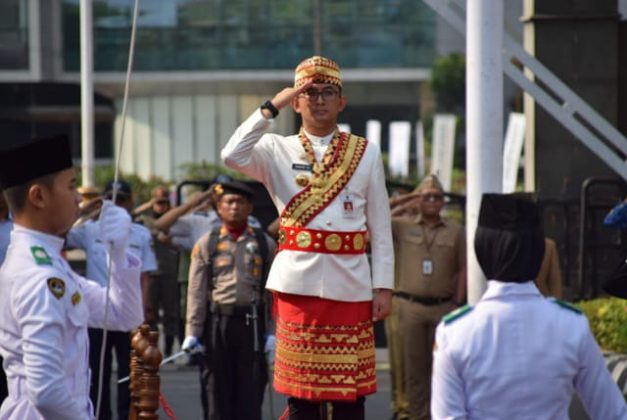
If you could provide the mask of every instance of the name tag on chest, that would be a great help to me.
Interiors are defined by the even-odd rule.
[[[292,169],[294,170],[303,171],[307,171],[312,172],[313,168],[313,165],[309,164],[297,163],[293,163],[292,165]]]

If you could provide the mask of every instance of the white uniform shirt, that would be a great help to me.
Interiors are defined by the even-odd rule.
[[[610,375],[598,346],[591,334],[586,316],[542,296],[532,281],[520,284],[488,281],[488,289],[475,307],[467,313],[446,323],[440,323],[437,329],[433,371],[431,408],[433,419],[528,420],[567,420],[573,393],[577,392],[592,420],[627,420],[627,409],[623,398]]]
[[[3,359],[10,394],[0,409],[0,419],[31,420],[35,419],[58,420],[93,419],[93,409],[89,397],[90,380],[88,326],[104,328],[105,289],[73,272],[60,253],[64,242],[62,238],[30,230],[15,224],[5,262],[0,269],[0,351]],[[113,266],[108,321],[109,329],[131,330],[141,324],[143,316],[139,276],[140,261],[128,253],[128,268]]]
[[[184,215],[177,220],[170,228],[168,233],[174,245],[184,250],[191,251],[196,243],[203,235],[216,228],[222,226],[222,221],[214,210],[207,212],[196,212]],[[254,228],[261,228],[261,224],[254,216],[248,216],[248,225]]]
[[[378,146],[369,143],[357,168],[342,194],[348,191],[352,198],[354,211],[349,217],[345,217],[342,203],[338,196],[305,226],[310,229],[333,231],[354,231],[369,230],[372,256],[372,276],[366,255],[345,255],[283,250],[276,255],[268,277],[267,288],[281,292],[319,297],[342,301],[363,301],[372,300],[372,288],[393,288],[394,263],[390,214],[383,166]],[[307,164],[304,150],[297,135],[285,137],[267,132],[272,124],[258,109],[238,128],[222,151],[222,157],[226,165],[262,182],[266,187],[279,213],[281,213],[292,197],[303,189],[294,182],[296,175],[304,172],[292,168],[294,164]],[[331,139],[331,135],[324,138],[309,136],[316,156],[319,162]]]
[[[108,272],[107,268],[106,247],[100,238],[100,227],[97,221],[90,220],[82,225],[72,228],[67,236],[67,246],[70,248],[79,248],[84,250],[86,254],[86,275],[88,278],[98,282],[101,286],[106,286]],[[141,272],[149,272],[156,271],[158,267],[155,254],[152,245],[152,237],[149,230],[145,227],[136,223],[132,223],[128,241],[128,250],[139,258],[142,263],[141,268]]]

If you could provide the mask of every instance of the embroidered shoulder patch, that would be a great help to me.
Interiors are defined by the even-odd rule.
[[[582,314],[583,312],[576,306],[568,302],[557,299],[551,299],[551,301],[566,309],[570,310],[578,314]]]
[[[51,292],[57,299],[61,299],[64,296],[65,292],[65,285],[64,281],[58,278],[48,278],[47,283],[48,287]]]
[[[472,311],[473,307],[469,305],[465,305],[451,312],[443,317],[443,319],[444,323],[448,325],[449,324],[465,315],[471,311]]]
[[[36,264],[41,265],[52,265],[52,261],[50,257],[44,248],[40,246],[31,246],[31,252]]]

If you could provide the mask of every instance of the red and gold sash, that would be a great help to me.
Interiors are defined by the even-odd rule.
[[[336,131],[335,135],[327,149],[321,163],[316,163],[311,144],[301,128],[300,138],[308,159],[313,166],[313,174],[308,185],[291,199],[284,209],[281,215],[281,227],[304,227],[318,214],[332,202],[345,187],[353,175],[365,152],[368,143],[364,138],[347,133]]]

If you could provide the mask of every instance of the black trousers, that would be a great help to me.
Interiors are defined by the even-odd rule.
[[[4,400],[8,395],[7,379],[2,365],[3,363],[3,359],[4,358],[0,357],[0,406]]]
[[[117,380],[121,379],[129,375],[130,369],[130,337],[129,332],[107,331],[107,343],[103,371],[103,378],[102,401],[100,411],[99,420],[107,420],[112,418],[110,396],[111,392],[111,375],[112,353],[114,350],[118,367]],[[92,372],[90,392],[90,396],[95,411],[97,405],[100,359],[100,355],[103,337],[103,330],[99,329],[89,329],[90,345],[90,367]],[[127,419],[129,410],[130,398],[129,381],[117,385],[117,411],[118,419]]]
[[[263,351],[263,338],[265,331],[261,321],[258,325],[258,352],[254,352],[254,334],[252,322],[247,323],[244,316],[227,316],[213,313],[212,318],[211,337],[209,341],[211,373],[214,379],[213,400],[215,406],[216,418],[220,420],[261,420],[261,413],[264,391],[267,381],[267,367]]]
[[[326,420],[326,403],[316,402],[290,397],[288,400],[289,420]],[[333,420],[365,420],[365,397],[360,397],[354,402],[331,402],[332,406],[332,416]]]

